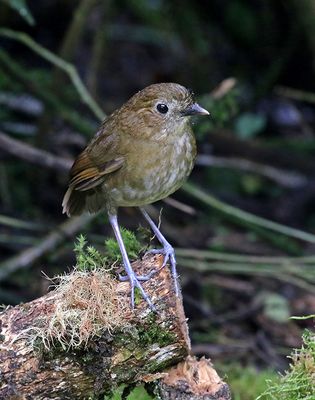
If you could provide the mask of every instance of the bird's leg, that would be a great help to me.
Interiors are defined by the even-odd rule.
[[[139,279],[134,272],[130,263],[124,243],[121,234],[119,227],[117,218],[117,214],[109,214],[109,220],[112,227],[122,255],[123,262],[126,273],[130,282],[131,288],[131,305],[134,310],[134,301],[135,293],[134,295],[135,287],[139,289],[144,299],[150,307],[152,311],[156,311],[156,310],[152,302],[140,284]],[[124,278],[121,279],[124,280]]]
[[[170,261],[171,268],[171,272],[174,280],[175,290],[176,295],[179,296],[179,290],[178,277],[176,267],[176,261],[174,248],[171,245],[166,239],[157,226],[151,218],[144,208],[140,207],[139,208],[145,219],[146,219],[155,235],[163,247],[162,249],[153,249],[148,251],[148,253],[155,254],[164,254],[164,260],[161,268],[165,267],[168,261]]]

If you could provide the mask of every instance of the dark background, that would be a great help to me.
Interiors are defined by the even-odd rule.
[[[186,187],[172,196],[180,205],[162,202],[149,209],[156,219],[163,205],[162,230],[176,248],[196,250],[189,253],[177,252],[187,315],[189,319],[194,353],[209,355],[235,385],[234,390],[243,399],[252,398],[261,390],[259,378],[286,369],[291,348],[300,346],[302,330],[313,326],[311,321],[291,321],[288,316],[314,314],[314,236],[303,236],[303,231],[315,234],[314,128],[315,124],[315,7],[313,2],[301,0],[257,0],[203,1],[129,0],[29,1],[27,7],[21,0],[14,9],[7,1],[0,2],[0,26],[27,33],[35,41],[74,65],[93,97],[107,114],[118,107],[137,91],[154,82],[174,81],[193,89],[201,105],[210,111],[211,119],[199,119],[194,122],[200,157],[189,181],[194,186]],[[0,303],[13,304],[29,300],[46,293],[49,283],[41,271],[50,276],[70,269],[75,262],[73,244],[75,236],[83,232],[91,243],[102,250],[105,237],[112,235],[105,216],[101,214],[30,259],[26,249],[37,249],[50,232],[59,232],[66,219],[61,213],[61,203],[68,179],[67,171],[54,165],[45,168],[34,154],[25,161],[25,153],[14,156],[16,142],[5,143],[0,140],[0,220],[1,278]],[[99,123],[98,118],[80,98],[67,75],[24,44],[4,36],[0,31],[0,134],[66,159],[73,159],[95,133]],[[280,233],[278,228],[271,230],[244,215],[238,216],[221,204],[216,207],[197,196],[196,187],[230,205],[299,231]],[[136,209],[120,209],[121,224],[134,231],[145,224]],[[231,76],[236,83],[222,93],[215,88]],[[257,386],[242,382],[245,372],[256,378]],[[209,250],[208,260],[200,250]]]

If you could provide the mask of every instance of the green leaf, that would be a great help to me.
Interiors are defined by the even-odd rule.
[[[290,315],[290,311],[288,302],[286,298],[280,295],[275,293],[265,292],[262,297],[263,302],[264,306],[264,313],[267,317],[276,322],[281,323],[285,323],[289,321]]]
[[[151,400],[153,399],[142,386],[139,386],[134,389],[127,398],[127,400]]]
[[[139,386],[135,388],[131,391],[131,393],[127,396],[127,400],[153,400],[153,399],[147,392],[143,386]],[[116,389],[112,395],[106,396],[105,395],[104,400],[121,400],[124,390],[126,387],[126,385],[122,385]]]
[[[242,188],[243,188],[246,193],[250,195],[254,195],[260,192],[262,188],[263,184],[263,183],[260,177],[256,175],[248,174],[244,174],[241,179]]]
[[[35,21],[29,9],[25,0],[3,0],[1,1],[7,4],[13,9],[18,12],[23,19],[30,25],[35,25]]]
[[[110,395],[106,395],[104,396],[104,400],[121,400],[124,389],[127,386],[125,385],[121,385]]]
[[[238,136],[242,139],[248,139],[254,137],[264,129],[266,125],[266,118],[260,115],[251,113],[243,113],[236,119],[235,124],[235,130]]]

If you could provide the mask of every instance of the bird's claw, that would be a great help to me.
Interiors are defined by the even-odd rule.
[[[138,288],[143,298],[148,304],[150,308],[153,312],[156,312],[157,311],[151,300],[144,290],[142,286],[136,276],[135,274],[134,277],[130,277],[131,291],[131,306],[133,310],[135,307],[135,288]]]
[[[150,308],[153,312],[157,312],[156,308],[153,304],[150,298],[144,290],[140,282],[141,281],[147,281],[156,271],[154,270],[149,274],[145,276],[137,276],[133,273],[129,275],[123,276],[119,274],[119,280],[125,282],[123,281],[128,281],[130,282],[131,290],[131,308],[134,309],[135,307],[135,289],[137,288],[140,292],[143,298],[148,304]]]
[[[171,268],[171,272],[173,277],[175,288],[175,292],[178,297],[179,294],[178,277],[176,269],[176,261],[174,248],[168,243],[165,243],[163,248],[159,249],[151,249],[145,253],[148,254],[163,254],[164,256],[163,262],[162,265],[159,270],[163,269],[169,261]]]
[[[135,276],[138,281],[145,282],[152,278],[158,271],[159,270],[154,270],[149,273],[150,274],[144,275],[135,275]],[[124,282],[130,280],[128,276],[129,275],[124,275],[118,274],[119,281]]]
[[[165,267],[169,260],[170,262],[171,266],[174,261],[176,265],[175,254],[175,252],[173,247],[169,244],[168,244],[163,247],[164,248],[158,249],[151,249],[146,252],[146,254],[163,254],[164,256],[163,264],[162,264],[161,268]]]

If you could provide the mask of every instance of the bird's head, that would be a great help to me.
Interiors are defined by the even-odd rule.
[[[136,93],[118,112],[121,121],[124,126],[124,130],[130,133],[138,136],[154,138],[158,140],[170,135],[179,134],[185,127],[189,121],[189,117],[195,115],[209,115],[208,111],[204,109],[195,102],[193,92],[185,87],[175,83],[161,83],[157,84],[153,84]],[[132,125],[132,131],[129,130]]]

